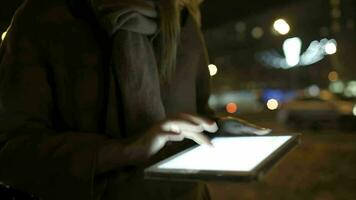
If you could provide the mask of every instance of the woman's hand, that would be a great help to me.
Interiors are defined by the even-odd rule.
[[[238,135],[242,134],[259,135],[265,135],[270,133],[271,129],[261,127],[254,124],[252,124],[244,120],[234,117],[229,116],[227,117],[222,117],[218,119],[217,118],[217,122],[219,127],[219,133],[224,134],[229,134]]]
[[[109,144],[104,146],[98,153],[97,173],[105,172],[120,166],[130,165],[134,165],[142,163],[162,149],[168,141],[180,141],[186,138],[192,140],[201,145],[211,145],[210,139],[201,132],[206,131],[212,133],[218,131],[218,126],[219,124],[219,132],[223,134],[251,134],[262,135],[270,133],[271,130],[259,127],[237,118],[229,117],[221,118],[217,119],[217,125],[215,121],[209,120],[195,115],[185,114],[180,114],[179,116],[167,119],[155,125],[140,137],[134,141],[124,144],[117,141],[114,141]]]
[[[165,120],[150,129],[140,138],[132,144],[133,147],[145,155],[145,157],[149,157],[153,155],[163,148],[168,141],[181,141],[185,139],[185,138],[190,139],[201,145],[212,145],[209,138],[201,132],[205,131],[213,133],[218,130],[217,124],[213,121],[195,115],[187,114],[180,114],[179,116]]]

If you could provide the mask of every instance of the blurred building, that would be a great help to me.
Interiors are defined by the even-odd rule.
[[[212,78],[214,91],[270,88],[293,89],[303,88],[312,85],[316,85],[326,89],[330,83],[329,74],[334,71],[338,74],[336,79],[344,81],[356,80],[356,61],[354,57],[356,50],[356,24],[356,0],[292,0],[288,1],[278,0],[263,1],[257,0],[242,1],[228,0],[222,2],[218,0],[205,0],[202,7],[203,27],[209,49],[211,62],[217,66],[217,74]],[[276,59],[284,57],[283,44],[287,38],[299,37],[301,43],[300,54],[304,53],[313,41],[320,41],[324,38],[329,40],[334,39],[337,43],[337,52],[332,55],[325,55],[322,60],[310,65],[283,69],[271,66],[261,61],[260,56],[267,53],[267,58],[273,63]],[[4,32],[9,25],[14,12],[23,0],[1,0],[0,13],[0,33]],[[273,21],[280,18],[285,19],[291,28],[286,35],[277,34],[273,29]]]
[[[209,50],[211,61],[218,67],[219,73],[213,77],[214,90],[259,89],[267,87],[271,88],[292,89],[304,88],[311,85],[317,85],[322,88],[327,88],[330,83],[328,76],[330,72],[335,71],[339,80],[347,81],[356,80],[356,61],[354,57],[356,50],[355,24],[356,0],[305,0],[303,1],[276,1],[272,4],[260,6],[258,1],[253,4],[243,5],[238,9],[242,13],[235,13],[235,18],[221,10],[222,15],[226,16],[225,21],[216,19],[220,24],[212,22],[207,22],[205,28],[205,34]],[[299,37],[300,43],[300,55],[304,54],[305,60],[302,66],[289,67],[285,69],[277,65],[276,66],[268,65],[284,57],[283,43],[289,38]],[[290,26],[289,32],[284,35],[276,33],[273,29],[274,20],[283,18]],[[326,42],[330,41],[336,41],[337,52],[331,56],[324,52]],[[260,60],[261,55],[268,55],[269,64]],[[315,44],[321,48],[319,55],[314,48]],[[207,9],[205,20],[212,19]],[[226,4],[226,11],[230,10]],[[215,15],[219,16],[215,9]],[[321,49],[324,54],[320,55]],[[234,2],[231,6],[238,4]]]

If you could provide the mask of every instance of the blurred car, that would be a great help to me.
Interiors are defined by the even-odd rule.
[[[296,127],[304,127],[313,128],[330,127],[351,126],[355,123],[355,116],[353,112],[355,105],[355,101],[337,99],[327,100],[322,99],[318,97],[303,97],[283,104],[278,112],[277,117],[278,121],[289,126]]]
[[[354,98],[347,98],[341,97],[343,98],[336,98],[330,101],[337,107],[339,113],[338,124],[338,125],[340,128],[349,129],[356,129],[356,99]]]
[[[258,98],[257,92],[248,90],[232,91],[234,90],[230,91],[226,91],[218,93],[215,93],[210,96],[209,103],[210,107],[216,111],[218,113],[240,114],[245,113],[250,113],[259,112],[263,109],[263,105],[261,103]],[[235,112],[229,112],[228,105],[234,105],[235,109],[232,110]]]

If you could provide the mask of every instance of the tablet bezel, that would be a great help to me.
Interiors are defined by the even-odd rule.
[[[289,134],[287,135],[267,135],[272,137],[277,136],[292,136],[287,141],[262,161],[255,167],[251,171],[247,172],[243,171],[228,171],[206,170],[199,170],[177,169],[171,169],[157,168],[162,164],[171,160],[197,147],[196,145],[161,161],[145,169],[145,178],[148,179],[181,180],[179,181],[214,180],[243,181],[256,181],[261,179],[271,167],[277,163],[280,159],[297,145],[300,141],[300,134]],[[245,137],[261,137],[259,136],[242,136]]]

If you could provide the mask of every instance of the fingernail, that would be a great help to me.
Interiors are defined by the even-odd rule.
[[[209,145],[207,146],[211,147],[214,147],[213,143],[209,140]]]
[[[209,147],[214,147],[213,143],[210,141],[208,142],[204,142],[203,145],[205,145]]]
[[[218,129],[217,123],[215,121],[214,124],[211,125],[213,133],[214,131],[215,133]]]
[[[210,138],[208,138],[207,141],[210,146],[213,146],[213,144]]]
[[[218,127],[216,123],[214,121],[214,124],[203,124],[205,130],[211,132],[216,132],[218,129]]]
[[[258,130],[255,132],[257,135],[264,135],[268,134],[273,130],[265,128],[264,129]]]

